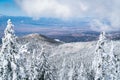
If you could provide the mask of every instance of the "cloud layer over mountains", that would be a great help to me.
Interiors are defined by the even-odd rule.
[[[96,19],[103,25],[101,26],[98,24],[97,26],[99,25],[99,26],[103,28],[100,28],[101,31],[101,29],[103,30],[115,30],[120,29],[120,9],[119,11],[120,7],[120,0],[15,0],[18,5],[20,6],[23,11],[25,11],[28,15],[28,16],[32,17],[36,19],[38,19],[42,17],[51,17],[63,19],[70,19],[84,17],[89,17],[98,18]],[[110,29],[106,29],[106,24],[103,27],[104,23],[100,21],[102,20],[105,19],[107,19],[111,23],[108,28]],[[104,28],[105,27],[105,28],[105,29]]]

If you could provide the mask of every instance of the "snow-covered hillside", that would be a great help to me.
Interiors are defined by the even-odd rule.
[[[86,60],[85,63],[85,65],[88,61],[88,63],[92,61],[94,56],[95,50],[97,43],[97,41],[92,41],[94,42],[81,42],[69,43],[65,43],[58,46],[54,48],[54,49],[51,56],[49,57],[53,58],[57,58],[55,60],[57,61],[57,59],[59,60],[60,58],[60,60],[64,58],[69,58],[67,59],[72,58],[76,59],[74,60],[81,59],[78,61],[82,61]],[[119,52],[120,48],[120,41],[113,41],[114,46],[114,50],[115,54],[119,55],[120,57],[120,50]],[[108,46],[106,46],[107,51],[110,51],[110,45],[111,45],[108,41]]]
[[[77,64],[83,63],[87,71],[86,72],[88,71],[89,74],[92,66],[92,63],[95,56],[95,51],[97,43],[97,41],[93,41],[95,42],[82,42],[68,43],[62,44],[54,48],[53,52],[52,50],[52,56],[51,54],[49,62],[50,61],[55,65],[56,65],[57,68],[61,68],[62,63],[64,60],[65,58],[66,60],[66,65],[70,65],[71,61],[73,61]],[[117,55],[119,60],[120,60],[120,50],[119,52],[120,48],[120,41],[113,41],[114,47],[113,52]],[[105,47],[106,51],[109,52],[110,52],[111,47],[111,43],[109,42],[107,42],[107,45]],[[89,80],[91,80],[90,78]]]

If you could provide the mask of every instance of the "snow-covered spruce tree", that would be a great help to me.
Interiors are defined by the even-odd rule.
[[[79,74],[78,69],[79,71],[79,66],[72,60],[71,59],[71,64],[69,66],[68,76],[68,80],[78,80],[78,76]]]
[[[114,50],[113,48],[112,52],[113,50],[114,57],[114,61],[116,69],[115,68],[116,72],[115,70],[115,77],[117,74],[117,80],[120,80],[120,59],[118,55],[114,53],[113,49]],[[113,47],[114,49],[114,44]],[[113,43],[112,42],[112,44],[113,44]]]
[[[112,39],[111,42],[111,46],[109,54],[108,65],[109,65],[107,71],[108,74],[107,75],[109,79],[110,80],[119,80],[118,77],[119,65],[119,61],[117,61],[118,59],[117,60],[117,55],[115,55],[113,49],[114,51],[114,45]]]
[[[31,55],[31,59],[30,62],[31,60],[29,71],[28,70],[29,74],[29,80],[38,80],[37,75],[38,75],[36,63],[37,61],[36,60],[35,53],[36,55],[36,50],[33,50],[32,57]]]
[[[44,47],[43,46],[40,54],[41,54],[37,59],[37,63],[36,61],[37,65],[36,63],[38,73],[37,78],[39,80],[55,80],[55,78],[53,74],[54,70],[53,72],[53,69],[50,68],[52,68],[48,61],[48,57],[46,55],[44,51]]]
[[[105,32],[102,32],[100,35],[99,40],[97,44],[97,46],[95,56],[93,63],[93,68],[95,72],[95,80],[118,80],[117,77],[118,73],[119,69],[118,71],[118,66],[117,57],[115,55],[113,51],[114,48],[112,40],[110,43],[111,43],[110,46],[111,44],[110,52],[106,52],[105,44],[107,40],[106,40],[105,36]],[[106,47],[108,47],[107,45]]]
[[[78,80],[79,71],[78,73],[79,68],[79,64],[76,64],[74,61],[73,64],[73,68],[70,68],[75,70],[72,72],[74,72],[72,78],[73,76],[73,80]]]
[[[86,72],[84,66],[82,62],[81,65],[78,70],[78,75],[77,80],[87,80],[87,77],[85,75]]]
[[[27,55],[31,53],[28,51],[28,47],[26,46],[30,43],[27,43],[23,45],[19,45],[19,51],[20,57],[19,61],[20,67],[20,73],[19,74],[21,75],[21,79],[23,80],[24,79],[28,79],[29,77],[29,73],[30,67],[29,69],[30,63],[31,60],[27,58],[29,57]]]
[[[120,60],[119,56],[116,55],[117,59],[116,62],[117,60],[117,65],[119,65],[115,67],[117,67],[118,76],[117,74],[117,79],[120,80]]]
[[[105,53],[104,46],[106,41],[105,32],[102,32],[99,37],[99,38],[96,49],[95,54],[94,61],[93,59],[92,67],[95,72],[95,80],[104,80],[104,75],[105,75],[103,67],[107,67],[104,65],[107,63],[104,63],[105,61],[106,54]]]
[[[70,66],[68,74],[68,80],[88,80],[86,76],[86,72],[83,64],[82,62],[80,65],[75,63],[72,59],[72,64]]]
[[[2,60],[0,61],[4,62],[2,64],[2,71],[3,69],[2,76],[2,80],[19,80],[19,64],[17,62],[19,58],[18,51],[17,42],[16,41],[16,37],[14,33],[13,26],[13,25],[10,19],[7,21],[7,26],[4,32],[4,37],[2,39],[2,47],[1,51],[0,55],[1,53],[1,58]]]
[[[68,74],[68,80],[73,80],[74,79],[74,75],[75,71],[74,73],[75,67],[74,61],[73,60],[71,65],[70,63],[70,68]]]
[[[59,74],[58,79],[59,80],[66,80],[66,59],[64,59],[62,63],[61,69],[60,70],[58,74]]]

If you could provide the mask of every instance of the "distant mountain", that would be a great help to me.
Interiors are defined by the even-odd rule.
[[[100,33],[99,32],[89,31],[82,31],[80,32],[79,30],[79,34],[77,31],[70,33],[69,34],[69,31],[67,35],[66,32],[63,31],[63,32],[59,32],[62,33],[63,34],[56,34],[59,33],[58,31],[57,33],[52,33],[51,35],[51,31],[49,32],[50,31],[46,31],[45,36],[43,32],[42,36],[41,33],[36,34],[24,32],[22,33],[17,32],[16,35],[20,37],[20,39],[23,38],[22,39],[26,38],[24,39],[31,38],[29,34],[38,35],[47,39],[53,42],[54,40],[59,39],[59,40],[67,43],[74,42],[85,42],[94,41],[98,40],[98,37]],[[113,33],[108,33],[107,37],[109,38],[107,39],[116,40],[120,40],[120,32],[111,32]],[[0,45],[1,43],[1,39],[3,36],[3,32],[0,33],[1,34],[0,41]],[[27,35],[23,37],[22,37],[23,35]]]
[[[50,49],[61,44],[64,44],[61,42],[59,42],[53,39],[47,37],[43,35],[35,33],[36,34],[31,34],[21,37],[20,37],[17,39],[18,43],[23,45],[27,45],[28,49],[31,51],[35,49],[37,49],[39,52],[41,50],[41,46],[43,46],[44,44],[44,46],[47,50],[46,49],[47,52],[45,53],[52,53],[48,51],[50,50]]]
[[[47,43],[51,45],[60,44],[61,44],[61,43],[53,39],[47,37],[43,35],[36,33],[32,34],[31,34],[21,37],[20,37],[17,39],[20,43],[21,44],[29,42],[30,43],[35,43],[36,42],[41,43],[41,44],[46,42]]]
[[[33,34],[26,35],[22,37],[18,37],[17,40],[19,44],[24,44],[22,45],[28,44],[29,46],[29,48],[33,48],[34,49],[35,48],[34,45],[36,46],[36,45],[40,46],[44,44],[46,45],[46,44],[51,46],[55,46],[61,44],[63,44],[63,42],[57,41],[56,40],[45,36],[40,34],[35,33]],[[2,40],[0,38],[0,44],[2,44]]]
[[[76,32],[75,30],[75,32],[67,34],[63,32],[63,34],[62,35],[56,34],[57,35],[53,34],[55,35],[50,35],[48,34],[49,37],[54,39],[55,38],[56,38],[63,41],[68,43],[73,42],[85,42],[94,41],[98,40],[98,35],[99,37],[100,32],[90,31],[86,31]],[[108,39],[113,40],[120,40],[120,32],[109,32],[107,36]]]

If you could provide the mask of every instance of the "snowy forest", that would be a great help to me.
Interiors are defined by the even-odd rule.
[[[39,45],[33,36],[33,42],[24,42],[24,40],[21,40],[15,35],[14,30],[14,26],[11,21],[10,18],[7,22],[7,26],[4,32],[4,36],[2,39],[2,44],[0,50],[0,80],[120,80],[120,53],[120,41],[113,41],[107,38],[106,35],[107,35],[103,30],[99,36],[99,37],[98,41],[88,42],[68,43],[58,42],[54,43],[55,45],[44,40],[39,43]]]

